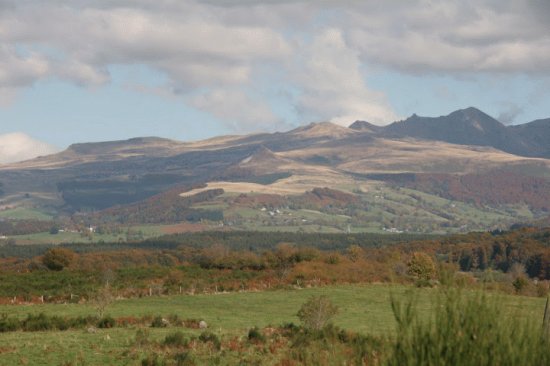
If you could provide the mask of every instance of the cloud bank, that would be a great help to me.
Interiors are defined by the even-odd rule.
[[[40,156],[42,156],[54,153],[58,151],[56,148],[46,143],[34,139],[23,133],[9,133],[0,135],[0,164],[6,164],[31,159]]]
[[[274,96],[285,103],[301,121],[328,120],[345,123],[359,118],[383,125],[397,118],[384,93],[368,85],[368,74],[380,69],[388,69],[408,74],[446,74],[467,77],[480,73],[518,73],[536,75],[550,73],[550,7],[546,1],[476,0],[436,2],[426,0],[396,1],[258,1],[126,0],[81,0],[45,2],[34,0],[0,0],[0,103],[10,103],[20,91],[44,79],[57,78],[85,87],[97,87],[111,82],[109,68],[114,65],[146,65],[166,76],[164,91],[179,98],[188,105],[211,114],[235,130],[244,131],[275,128],[289,122],[272,103]]]

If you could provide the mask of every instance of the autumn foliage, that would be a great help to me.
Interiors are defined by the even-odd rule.
[[[58,271],[62,270],[67,267],[72,263],[75,258],[75,253],[69,249],[63,248],[52,248],[45,253],[42,259],[42,263],[50,270]]]
[[[170,240],[183,239],[179,246],[171,242],[165,247],[144,242],[132,249],[98,244],[99,251],[93,251],[94,243],[85,247],[75,246],[80,252],[74,252],[68,247],[53,247],[41,256],[30,258],[0,258],[0,298],[29,300],[41,297],[46,301],[66,301],[93,300],[105,286],[107,273],[112,296],[142,296],[184,293],[201,293],[319,286],[333,284],[386,282],[415,283],[423,282],[431,286],[450,282],[458,271],[460,281],[465,284],[488,283],[511,292],[543,296],[548,291],[550,276],[550,229],[524,228],[509,232],[475,233],[396,243],[361,245],[360,236],[340,235],[342,243],[357,243],[338,246],[332,242],[320,249],[325,238],[321,236],[304,237],[306,241],[319,238],[318,246],[298,244],[294,242],[282,242],[272,247],[259,242],[256,246],[247,243],[262,239],[261,235],[242,233],[236,247],[232,247],[233,233],[201,234],[192,238],[204,241],[202,246],[195,241],[190,244],[185,237],[175,236]],[[292,235],[279,237],[292,240]]]

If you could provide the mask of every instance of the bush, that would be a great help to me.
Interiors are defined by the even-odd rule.
[[[174,358],[175,361],[177,366],[196,365],[196,363],[193,357],[190,352],[183,352],[175,355]]]
[[[512,283],[513,286],[516,292],[516,293],[520,293],[529,286],[529,282],[526,278],[522,276],[518,276]]]
[[[69,266],[73,261],[76,255],[73,251],[63,248],[52,248],[47,251],[42,258],[42,262],[48,269],[56,271],[60,271],[64,268]]]
[[[160,359],[158,355],[150,355],[148,356],[142,360],[141,365],[144,366],[165,366],[167,365],[165,360],[161,358]]]
[[[253,343],[264,343],[266,339],[264,335],[261,332],[258,327],[253,327],[255,328],[251,328],[248,333],[248,340]]]
[[[163,318],[161,315],[157,316],[152,320],[151,327],[156,328],[163,328],[168,326],[168,321]]]
[[[176,314],[170,314],[168,317],[168,321],[171,325],[176,326],[184,326],[185,324],[183,320]]]
[[[26,319],[22,323],[22,330],[27,331],[43,331],[55,329],[54,323],[51,318],[43,313],[37,314],[39,315],[28,314]]]
[[[183,333],[178,331],[178,332],[173,333],[166,336],[163,342],[163,345],[173,347],[178,347],[187,346],[189,342],[189,340],[185,338],[185,337]]]
[[[408,264],[408,274],[416,278],[421,281],[428,281],[434,279],[436,274],[436,267],[434,262],[431,257],[424,253],[420,252],[414,252],[412,257]]]
[[[221,347],[221,342],[218,336],[213,333],[209,331],[204,331],[206,332],[201,333],[198,339],[204,343],[212,343],[218,351]]]
[[[26,318],[22,320],[15,318],[16,317],[11,318],[6,314],[0,314],[0,332],[8,332],[21,330],[26,331],[41,331],[58,330],[62,331],[77,328],[82,328],[88,325],[93,324],[98,320],[94,317],[84,317],[80,316],[75,318],[67,318],[56,316],[49,316],[43,313],[35,315],[33,314],[28,314]]]
[[[109,316],[105,316],[98,321],[97,326],[99,328],[112,328],[116,326],[116,321],[113,317]]]
[[[187,328],[195,329],[199,329],[201,320],[199,319],[185,319],[183,322],[183,326],[185,326]]]
[[[16,318],[11,318],[7,316],[9,315],[5,313],[1,313],[3,314],[0,314],[0,333],[5,332],[9,332],[18,330],[21,328],[21,324],[19,320]]]
[[[338,312],[338,308],[325,296],[311,297],[306,303],[304,303],[297,314],[299,318],[304,324],[305,327],[310,329],[319,330],[325,327]]]

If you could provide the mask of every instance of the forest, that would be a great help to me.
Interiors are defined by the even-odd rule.
[[[86,301],[95,297],[108,281],[114,292],[123,297],[144,296],[151,293],[164,294],[188,292],[199,293],[319,286],[333,284],[386,282],[407,283],[422,286],[438,286],[451,273],[458,276],[463,284],[474,287],[486,287],[513,293],[540,295],[547,293],[550,276],[550,229],[522,228],[510,231],[499,231],[439,237],[416,237],[412,235],[397,235],[389,236],[365,234],[309,234],[242,232],[210,232],[181,234],[133,243],[93,244],[81,244],[54,246],[21,246],[5,245],[0,248],[0,296],[4,302],[42,301]]]

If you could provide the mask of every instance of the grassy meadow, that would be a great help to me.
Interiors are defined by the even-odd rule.
[[[18,220],[23,220],[27,219],[48,221],[53,219],[53,215],[44,212],[40,210],[30,208],[20,207],[15,208],[7,209],[0,211],[0,218]]]
[[[124,242],[134,240],[142,240],[156,237],[167,234],[180,232],[188,230],[191,225],[179,224],[168,224],[164,225],[133,225],[125,227],[117,234],[104,234],[95,232],[90,235],[83,235],[77,232],[62,231],[56,234],[52,234],[48,232],[10,236],[10,238],[15,240],[17,244],[22,245],[47,244],[87,243],[110,242]]]
[[[135,317],[176,314],[183,319],[204,319],[209,325],[209,330],[221,338],[235,337],[244,338],[250,328],[257,326],[261,329],[271,325],[276,326],[291,322],[298,324],[297,312],[301,305],[313,296],[325,295],[340,309],[334,320],[335,325],[344,329],[372,336],[391,336],[395,335],[396,325],[390,299],[413,299],[421,317],[426,320],[433,313],[438,295],[438,289],[419,289],[403,286],[381,285],[347,285],[342,286],[274,291],[149,297],[116,301],[108,307],[106,313],[114,317]],[[143,357],[142,350],[134,346],[137,329],[144,326],[130,326],[125,328],[98,329],[93,335],[82,329],[77,330],[38,332],[16,332],[0,333],[0,365],[139,365]],[[67,317],[95,315],[94,306],[77,304],[45,304],[41,305],[0,306],[0,312],[10,316],[22,318],[29,314],[43,313]],[[526,318],[539,325],[542,320],[545,299],[537,298],[490,294],[503,307],[505,317]],[[160,342],[169,333],[179,330],[189,336],[198,336],[203,330],[168,327],[164,328],[146,328],[150,339]],[[476,292],[464,290],[462,296],[474,296]]]

